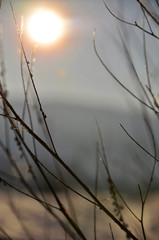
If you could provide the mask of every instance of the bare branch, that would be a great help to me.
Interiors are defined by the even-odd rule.
[[[133,138],[123,126],[121,123],[120,125],[124,131],[135,144],[136,142],[137,147],[138,146],[152,158],[159,162],[159,160],[156,156],[152,154],[148,151],[137,141]]]
[[[155,18],[152,14],[143,4],[140,0],[136,0],[140,5],[142,9],[144,9],[147,13],[154,21],[156,23],[159,25],[159,20],[158,22],[157,18]]]
[[[150,32],[146,30],[142,27],[139,25],[138,25],[137,21],[133,22],[135,23],[129,22],[118,17],[113,13],[105,2],[104,0],[103,1],[103,2],[106,8],[113,17],[114,17],[119,21],[128,25],[130,25],[138,28],[148,34],[158,39],[159,39],[159,36],[150,31]]]
[[[103,61],[100,56],[97,50],[95,40],[95,30],[93,33],[93,44],[95,52],[98,58],[104,67],[107,71],[114,79],[120,86],[124,89],[132,96],[141,103],[150,109],[154,111],[154,108],[150,106],[139,98],[132,92],[122,83],[120,81],[110,70]]]

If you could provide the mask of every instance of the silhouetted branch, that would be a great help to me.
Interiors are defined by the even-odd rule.
[[[140,0],[136,0],[140,5],[142,9],[144,9],[147,13],[153,20],[155,23],[159,25],[159,22],[156,17],[155,18],[152,14],[144,5]]]
[[[136,27],[148,34],[158,39],[159,39],[159,36],[155,34],[151,31],[150,32],[145,29],[139,25],[138,24],[136,20],[134,23],[126,21],[118,17],[117,16],[117,15],[112,12],[104,0],[103,1],[103,2],[106,8],[113,17],[114,17],[121,22],[122,22],[129,25]],[[150,14],[151,18],[158,24],[159,24],[157,20],[154,20],[156,19],[152,16],[151,12]],[[148,12],[150,11],[146,10],[146,8],[141,5],[148,14],[150,13]]]
[[[93,44],[95,52],[98,58],[104,67],[107,71],[114,79],[120,86],[124,89],[132,96],[141,103],[150,109],[154,111],[154,108],[150,106],[139,98],[132,92],[123,84],[122,84],[118,78],[113,74],[103,61],[100,56],[97,50],[95,42],[95,30],[93,33]]]
[[[156,156],[152,154],[148,151],[137,141],[133,138],[123,126],[121,123],[120,125],[124,131],[134,143],[138,146],[146,153],[152,158],[156,160],[158,163],[159,161],[159,160]]]

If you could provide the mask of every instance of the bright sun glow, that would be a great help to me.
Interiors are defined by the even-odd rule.
[[[51,11],[47,10],[39,10],[30,18],[28,26],[28,29],[31,36],[34,40],[35,42],[40,43],[46,44],[49,43],[56,41],[61,35],[63,31],[63,25],[62,20],[58,15]]]

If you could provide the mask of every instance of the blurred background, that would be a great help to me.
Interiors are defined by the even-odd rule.
[[[13,0],[12,2],[19,27],[23,18],[23,42],[27,57],[30,63],[33,59],[33,76],[48,122],[58,153],[67,164],[85,181],[93,186],[95,177],[96,144],[99,139],[96,123],[97,119],[102,133],[111,173],[114,180],[119,186],[129,189],[132,183],[137,192],[137,185],[140,181],[144,184],[148,182],[147,174],[150,175],[153,162],[146,154],[133,143],[120,126],[120,122],[146,148],[152,152],[152,146],[149,134],[143,120],[143,113],[150,117],[153,128],[157,129],[157,119],[151,110],[147,110],[118,85],[101,64],[95,53],[93,45],[93,33],[96,29],[96,47],[101,58],[108,67],[123,84],[142,99],[145,99],[129,63],[122,42],[122,37],[129,50],[140,79],[144,81],[146,75],[143,48],[143,34],[139,29],[120,23],[108,12],[101,0],[87,0],[83,1],[73,0],[48,1],[30,0]],[[1,17],[2,27],[1,38],[2,36],[1,54],[5,61],[5,75],[8,92],[8,98],[20,115],[22,114],[24,95],[22,85],[20,63],[21,65],[20,46],[9,1],[2,1]],[[36,44],[28,33],[27,27],[28,19],[36,8],[43,8],[52,9],[60,15],[64,22],[64,31],[60,39],[54,43],[46,45]],[[122,1],[107,1],[113,12],[131,22],[137,21],[142,24],[143,16],[138,6],[137,1]],[[158,72],[157,65],[159,58],[157,41],[148,36],[147,44],[151,51],[147,53],[152,55],[151,73],[153,86],[157,96],[157,76]],[[2,151],[0,158],[1,174],[15,174]],[[51,159],[44,149],[38,146],[39,159],[53,170],[54,166]],[[11,141],[11,149],[25,175],[29,178],[28,174],[19,157],[15,142]],[[41,127],[34,113],[34,104],[30,103],[33,111],[34,128],[38,135],[43,137]],[[107,178],[101,162],[101,186],[105,188]],[[0,136],[5,140],[3,119],[1,119]],[[23,68],[25,79],[28,80],[28,72],[24,61]],[[66,174],[68,182],[72,180]],[[32,100],[35,104],[35,95]]]

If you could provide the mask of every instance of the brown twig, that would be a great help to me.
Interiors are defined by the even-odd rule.
[[[159,161],[159,160],[156,156],[152,154],[148,151],[137,141],[133,138],[123,126],[124,125],[120,124],[121,127],[124,131],[134,143],[138,146],[146,153],[152,158],[156,160],[158,163]]]
[[[46,118],[47,117],[43,109],[42,104],[40,100],[40,98],[36,88],[35,83],[33,77],[33,75],[30,68],[30,64],[26,55],[26,53],[24,47],[23,42],[21,38],[21,34],[19,28],[16,18],[16,17],[11,0],[9,0],[13,16],[17,31],[17,32],[19,39],[21,47],[24,57],[28,71],[32,84],[34,90],[39,106],[41,114],[42,114],[43,120],[45,124],[48,134],[49,137],[53,148],[55,152],[56,153],[57,153],[56,150],[51,134],[47,123]]]
[[[3,100],[7,106],[16,118],[27,131],[33,136],[34,136],[37,141],[60,163],[85,190],[93,199],[98,205],[100,209],[102,209],[116,224],[132,238],[132,239],[137,240],[137,238],[121,223],[120,222],[106,207],[98,200],[90,190],[86,184],[80,180],[80,179],[69,167],[50,147],[29,128],[19,116],[8,101],[7,100],[4,95],[1,86],[0,90],[0,94]],[[26,149],[30,155],[35,161],[36,164],[36,157],[30,150],[27,146],[22,137],[17,129],[15,129],[16,133],[20,139]],[[62,206],[60,206],[61,208],[61,210],[67,219],[72,224],[73,224],[71,219],[70,218],[66,213],[66,212]],[[49,186],[53,194],[55,194],[52,188],[52,186],[50,186],[50,182],[47,179],[45,175],[43,176]],[[12,120],[10,119],[10,121],[14,121]],[[14,124],[14,122],[11,123]]]
[[[159,39],[159,36],[150,31],[150,32],[146,30],[142,27],[139,25],[138,24],[136,20],[134,23],[126,21],[118,17],[117,16],[117,15],[112,12],[104,0],[103,1],[103,2],[106,8],[110,13],[113,17],[114,17],[119,21],[125,24],[127,24],[138,28],[148,34],[158,39]],[[148,9],[147,12],[149,12]],[[155,18],[153,20],[156,18],[152,17]]]
[[[118,78],[113,74],[103,61],[100,56],[97,50],[95,42],[95,32],[94,30],[93,37],[93,43],[95,52],[98,58],[104,67],[107,71],[120,86],[124,89],[132,96],[141,103],[150,109],[154,111],[154,108],[150,106],[145,102],[143,101],[139,98],[132,92],[123,84],[122,84]]]

